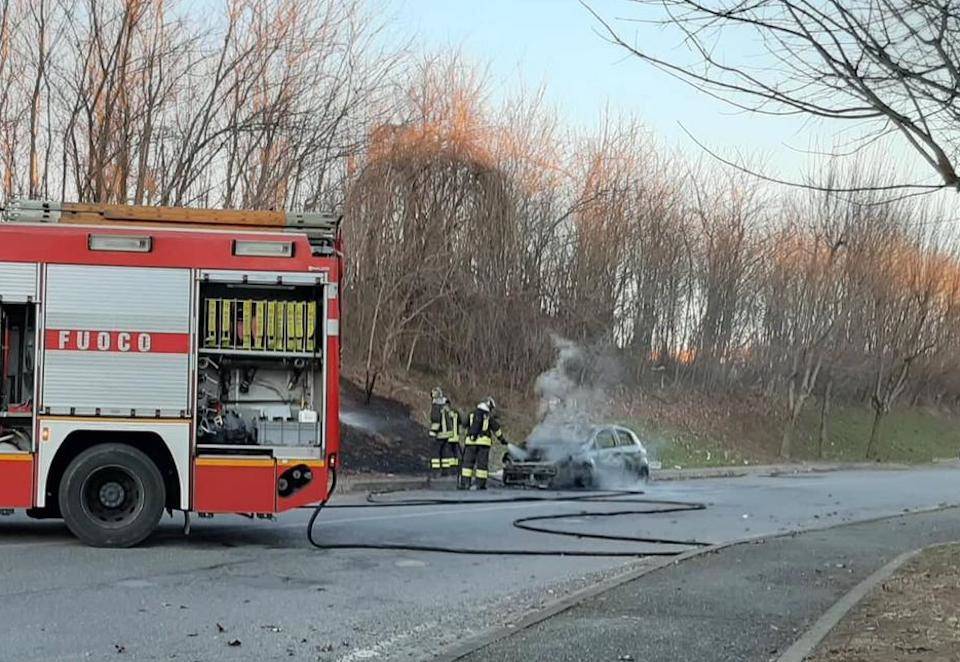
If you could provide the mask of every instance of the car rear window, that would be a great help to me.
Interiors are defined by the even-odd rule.
[[[626,430],[617,430],[618,442],[618,446],[624,447],[625,446],[635,446],[636,442],[631,434]]]

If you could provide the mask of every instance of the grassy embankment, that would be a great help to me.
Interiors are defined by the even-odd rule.
[[[678,395],[667,397],[623,393],[615,398],[619,405],[610,420],[622,423],[638,432],[665,468],[777,463],[782,429],[781,415],[759,399]],[[877,453],[880,462],[923,463],[941,458],[956,457],[960,446],[960,417],[927,407],[900,407],[888,414],[882,423]],[[863,462],[872,419],[872,411],[865,407],[835,406],[828,419],[828,438],[820,453],[818,448],[819,410],[813,405],[802,415],[800,428],[793,444],[793,461]],[[465,380],[460,384],[446,384],[434,377],[413,375],[403,380],[384,379],[378,392],[409,404],[415,416],[424,420],[429,406],[429,389],[438,382],[448,389],[457,405],[464,409],[487,393],[487,387],[479,388]],[[528,396],[495,388],[491,391],[502,405],[504,429],[510,441],[522,441],[535,424],[536,401]]]
[[[640,417],[628,418],[625,422],[647,438],[665,468],[721,466],[776,462],[780,438],[779,423],[776,419],[746,427],[738,434],[736,427],[738,416],[732,415],[730,420],[717,420],[714,426],[696,429],[688,425],[665,425]],[[960,444],[960,421],[954,416],[925,408],[900,408],[891,412],[882,422],[877,454],[879,461],[901,463],[923,463],[942,458],[956,457]],[[803,416],[800,430],[794,443],[793,459],[797,461],[865,462],[865,450],[872,422],[872,410],[860,407],[846,406],[837,408],[828,419],[828,438],[820,453],[818,446],[819,417],[815,411]]]

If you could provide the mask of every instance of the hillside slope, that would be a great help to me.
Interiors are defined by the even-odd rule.
[[[609,418],[635,429],[643,438],[653,456],[667,468],[758,464],[776,462],[782,428],[782,416],[759,398],[681,394],[655,394],[624,391],[610,396],[615,403]],[[365,406],[361,390],[349,381],[343,381],[343,463],[346,471],[415,474],[426,474],[433,447],[424,424],[429,398],[428,380],[416,376],[408,380],[391,380],[390,397],[376,396]],[[917,463],[956,456],[960,445],[960,419],[950,412],[928,407],[902,407],[894,409],[883,421],[878,449],[879,461]],[[794,461],[863,462],[873,413],[866,407],[847,405],[834,407],[827,421],[828,438],[819,448],[819,411],[812,405],[804,414],[794,446]],[[534,425],[538,401],[519,392],[496,392],[502,405],[504,429],[510,441],[523,441]]]

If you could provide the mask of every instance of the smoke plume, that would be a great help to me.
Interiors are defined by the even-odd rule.
[[[577,457],[584,443],[592,439],[592,426],[612,423],[614,417],[613,396],[623,381],[619,364],[609,348],[589,349],[555,335],[552,340],[557,353],[556,363],[535,381],[535,391],[539,398],[539,422],[527,439],[527,449],[534,459],[545,461],[561,461],[572,456]],[[613,462],[604,464],[595,461],[597,456],[591,456],[593,486],[602,489],[637,489],[639,474],[624,463]]]
[[[584,442],[588,437],[591,425],[603,422],[609,414],[608,398],[605,389],[615,377],[616,370],[611,361],[605,359],[602,354],[585,350],[573,342],[558,336],[552,336],[552,341],[557,352],[557,359],[553,366],[538,377],[535,383],[535,391],[539,399],[538,414],[539,422],[527,439],[527,448],[542,455],[544,459],[551,460],[559,459],[570,452],[571,448]]]

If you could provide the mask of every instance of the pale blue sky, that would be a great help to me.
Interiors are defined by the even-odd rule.
[[[738,153],[761,158],[776,171],[771,174],[798,180],[811,159],[802,150],[830,148],[841,131],[851,131],[851,126],[837,123],[811,123],[795,118],[780,119],[745,114],[708,97],[644,63],[604,40],[598,33],[601,26],[577,0],[369,0],[371,7],[384,12],[395,38],[414,38],[413,47],[429,52],[457,46],[470,59],[489,66],[496,93],[506,93],[521,80],[530,88],[545,82],[548,98],[569,125],[590,128],[607,105],[615,114],[636,115],[668,145],[677,145],[692,155],[704,154],[683,132],[680,123],[711,148],[738,162]],[[667,53],[678,46],[675,35],[663,34],[655,27],[616,19],[641,16],[637,5],[627,0],[587,0],[596,11],[614,23],[628,41],[636,40],[654,53]],[[898,145],[892,150],[896,167],[911,169],[917,160],[912,153]],[[744,53],[750,53],[751,45],[743,44]]]
[[[600,26],[578,0],[370,0],[373,6],[383,7],[395,20],[395,33],[416,38],[415,46],[428,51],[450,46],[459,47],[471,60],[489,64],[494,84],[507,90],[521,80],[531,87],[545,82],[549,101],[557,107],[565,121],[575,126],[592,127],[607,104],[613,112],[637,116],[668,143],[690,145],[678,122],[715,147],[767,152],[782,151],[784,142],[802,148],[808,147],[809,131],[797,120],[763,120],[735,112],[731,107],[709,98],[645,64],[603,39],[597,32]],[[642,42],[661,52],[674,47],[671,37],[659,33],[654,27],[618,23],[627,37],[636,34]],[[591,6],[608,18],[639,15],[635,5],[624,0],[591,0]]]

